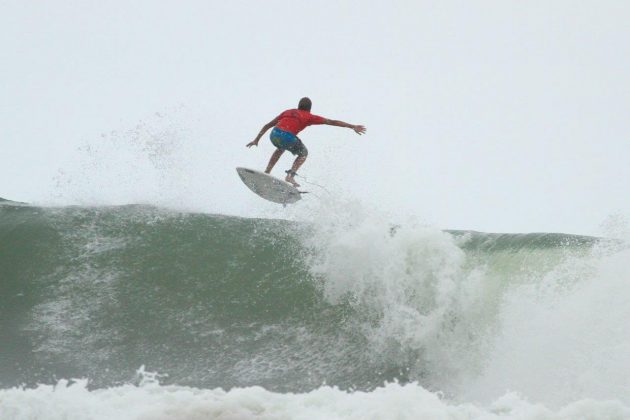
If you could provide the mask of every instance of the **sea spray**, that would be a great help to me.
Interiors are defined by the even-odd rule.
[[[317,280],[326,299],[332,304],[348,303],[354,310],[353,325],[365,335],[369,343],[366,350],[373,359],[392,366],[401,366],[406,378],[430,375],[436,358],[445,358],[444,345],[468,346],[469,335],[477,333],[467,321],[483,293],[482,272],[464,268],[466,256],[452,235],[417,223],[395,224],[378,213],[364,211],[360,213],[336,209],[334,215],[324,220],[315,221],[312,232],[305,236],[311,272]],[[433,374],[445,375],[447,368],[443,363]],[[457,368],[451,365],[448,370]]]
[[[623,320],[629,313],[623,302],[629,299],[630,256],[627,242],[554,234],[507,235],[453,232],[449,234],[416,222],[396,222],[380,213],[335,200],[318,209],[308,235],[303,236],[311,271],[327,301],[336,305],[343,303],[354,308],[354,328],[365,336],[369,346],[365,349],[376,365],[399,366],[399,378],[422,381],[429,388],[443,391],[450,396],[462,395],[488,402],[510,389],[522,390],[531,398],[557,407],[587,396],[628,395],[630,366],[626,363],[630,340],[629,324]],[[540,385],[540,377],[548,379]]]
[[[627,321],[630,296],[630,249],[624,243],[608,241],[591,249],[588,255],[577,258],[568,258],[554,269],[544,274],[539,281],[512,288],[504,296],[497,321],[501,328],[492,338],[492,343],[485,357],[483,372],[469,383],[462,383],[461,394],[465,398],[477,398],[486,402],[509,389],[517,389],[530,398],[556,407],[583,398],[606,398],[614,394],[628,403],[630,394],[630,364],[628,356],[630,349],[630,325]]]

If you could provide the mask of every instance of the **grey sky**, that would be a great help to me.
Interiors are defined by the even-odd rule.
[[[0,6],[0,136],[3,146],[3,163],[0,167],[0,197],[47,203],[110,203],[151,201],[219,212],[256,216],[274,210],[240,185],[234,166],[264,167],[273,149],[265,136],[257,151],[244,148],[266,122],[307,94],[314,100],[313,113],[367,126],[368,135],[359,137],[350,130],[331,127],[309,127],[302,134],[311,154],[301,173],[337,194],[349,194],[362,202],[397,214],[417,216],[440,227],[497,231],[559,231],[597,234],[598,225],[611,214],[630,215],[630,118],[630,3],[623,1],[413,1],[375,2],[353,1],[308,2],[294,1],[107,1],[1,1]],[[289,167],[291,158],[284,156],[275,170],[276,176]]]

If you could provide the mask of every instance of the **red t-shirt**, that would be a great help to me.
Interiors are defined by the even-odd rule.
[[[296,109],[290,109],[283,112],[277,117],[278,121],[276,127],[282,130],[295,134],[297,134],[305,128],[310,125],[323,124],[325,120],[323,117],[312,114],[308,111]]]

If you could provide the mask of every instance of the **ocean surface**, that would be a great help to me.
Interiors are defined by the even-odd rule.
[[[555,233],[505,234],[439,230],[413,221],[403,222],[353,207],[322,211],[303,220],[257,219],[179,211],[143,205],[92,207],[39,207],[2,200],[0,204],[0,420],[11,419],[630,419],[630,245],[625,241]]]

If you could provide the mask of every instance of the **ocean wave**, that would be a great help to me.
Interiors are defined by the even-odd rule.
[[[628,247],[623,242],[563,234],[487,234],[476,232],[442,231],[416,223],[401,223],[373,214],[335,211],[307,223],[178,212],[146,206],[78,207],[47,208],[0,205],[0,340],[4,345],[0,366],[0,385],[5,388],[26,385],[21,394],[69,386],[47,388],[39,383],[57,383],[58,378],[86,377],[91,385],[83,391],[95,395],[128,386],[139,364],[167,374],[160,389],[195,387],[203,393],[218,388],[237,390],[261,385],[268,394],[334,392],[342,398],[385,389],[431,393],[442,392],[447,401],[478,401],[489,405],[511,388],[556,410],[586,398],[618,399],[627,405],[628,367],[624,356],[629,344],[627,297]]]

